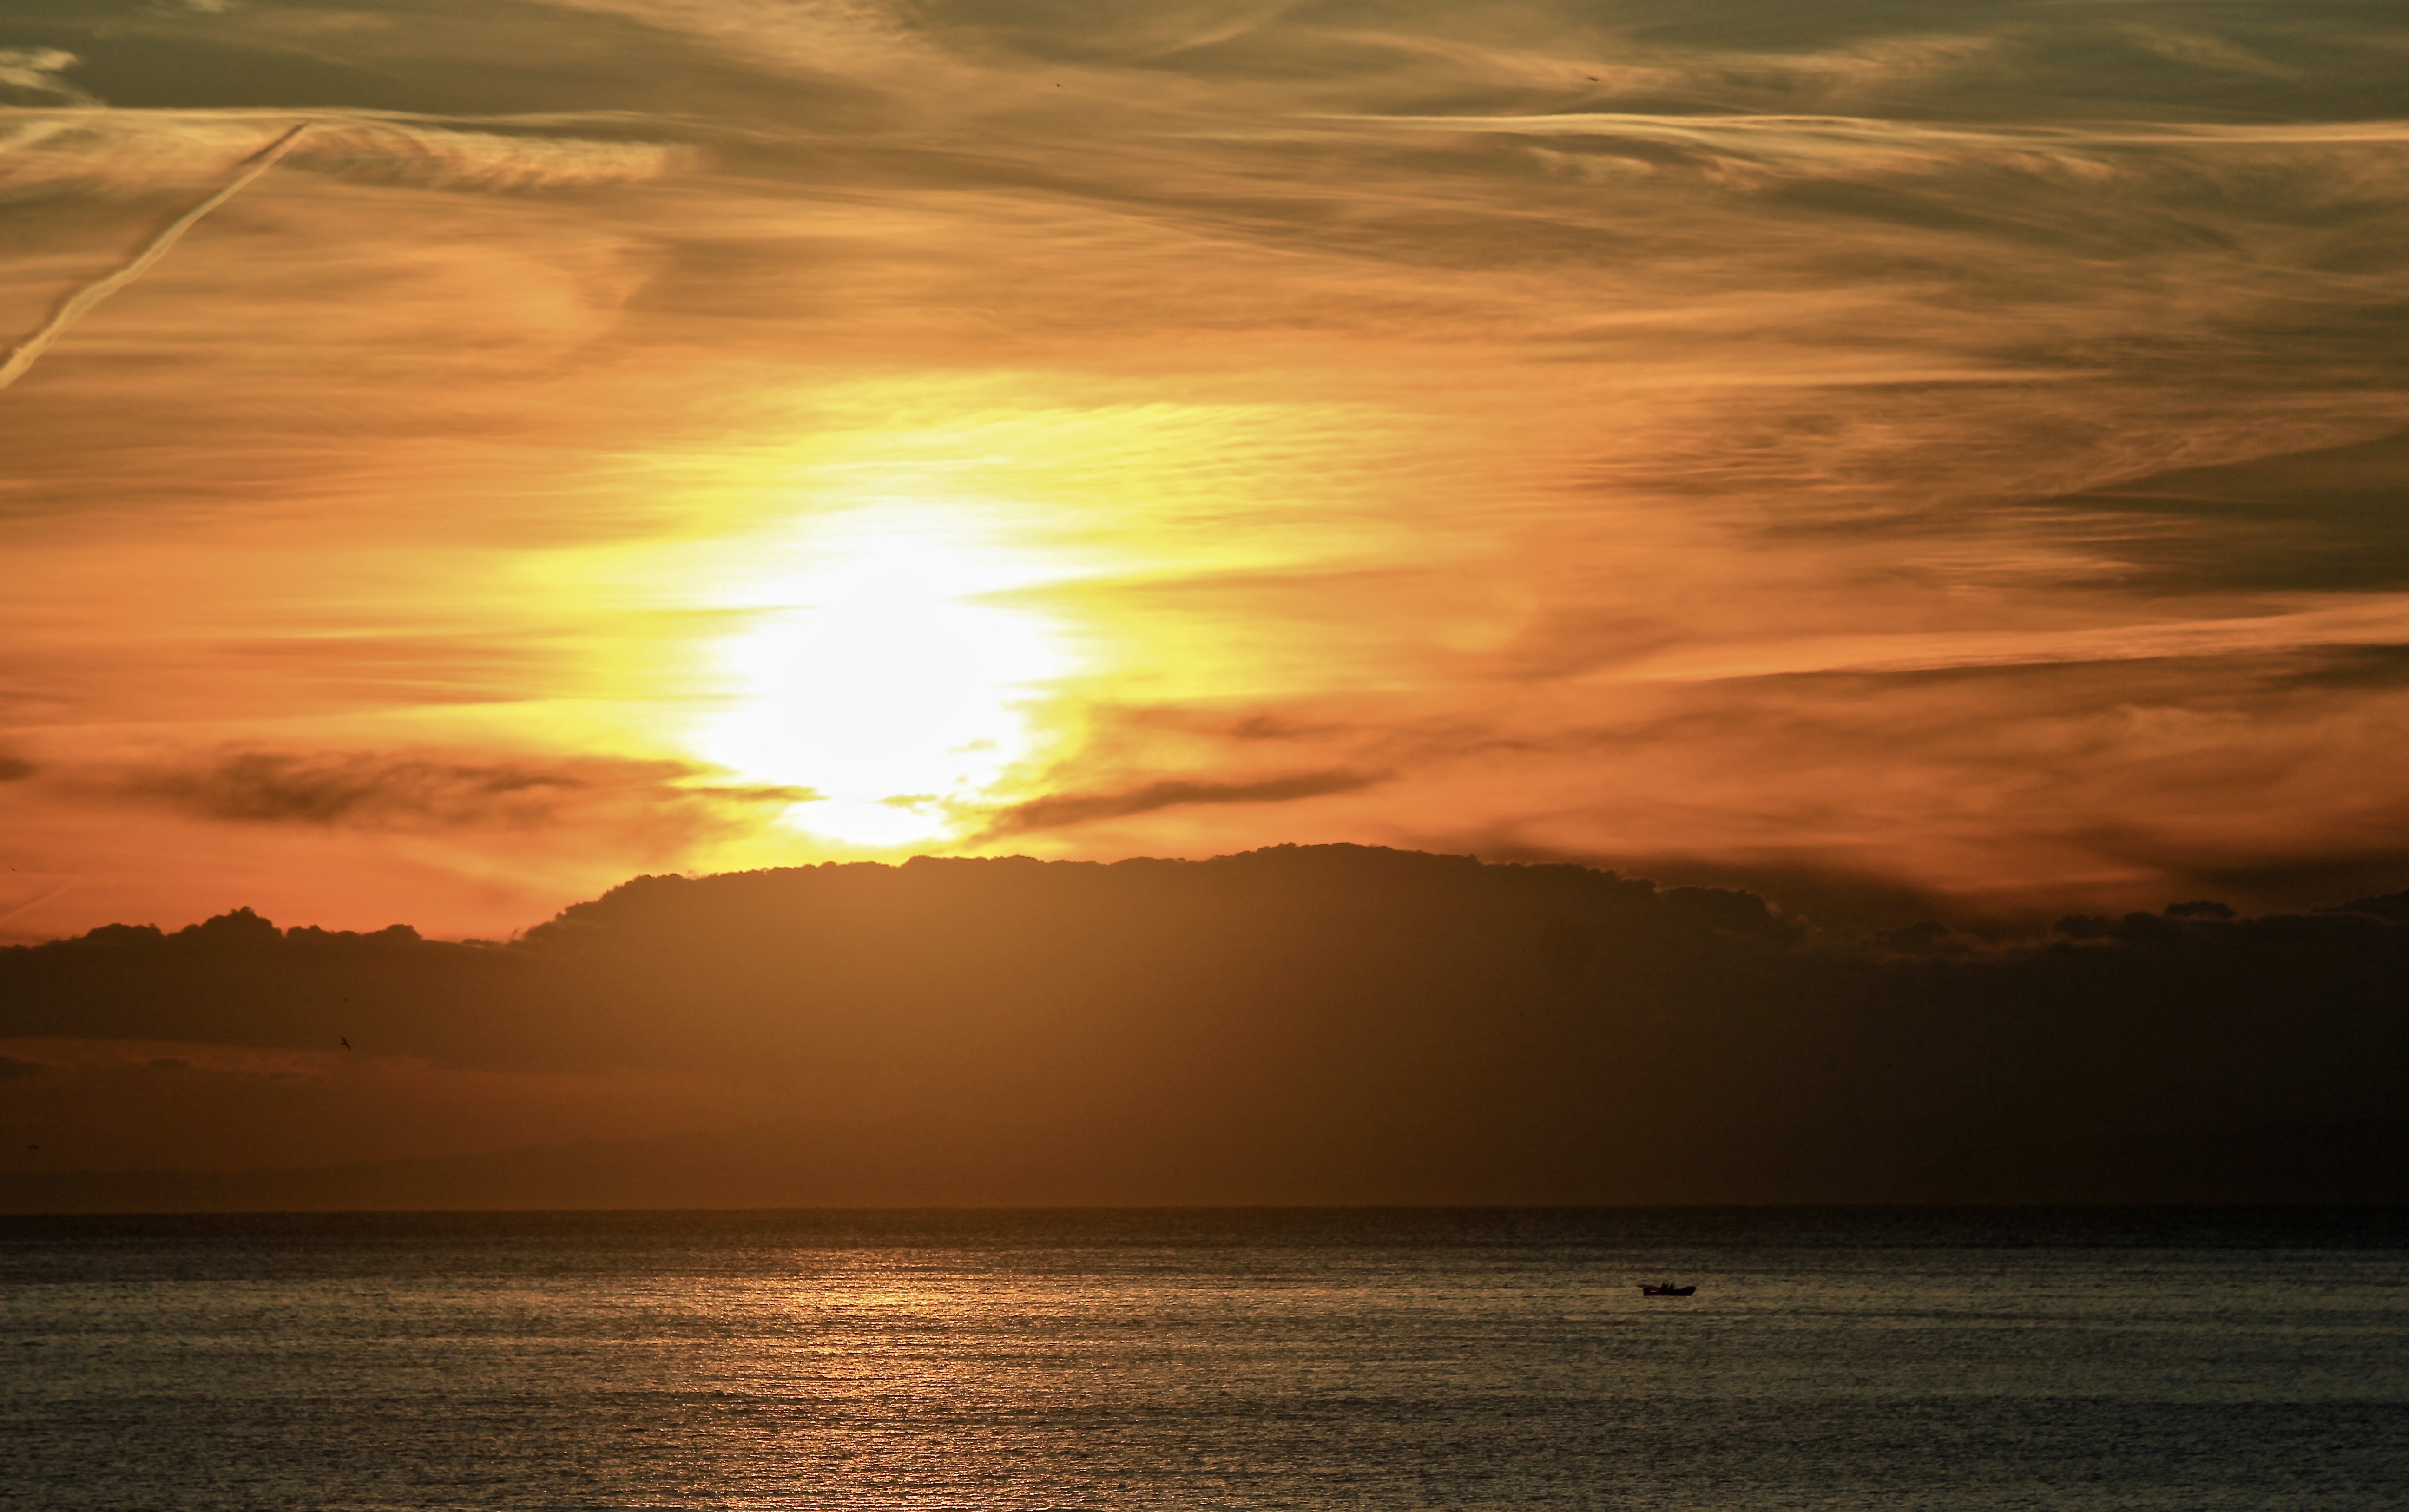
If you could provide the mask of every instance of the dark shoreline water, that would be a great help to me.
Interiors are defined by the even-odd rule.
[[[1690,1209],[1658,1208],[698,1212],[226,1215],[0,1218],[0,1504],[34,1507],[1656,1507],[2409,1505],[2409,1209]],[[1669,1276],[1700,1287],[1694,1299],[1642,1299],[1637,1284]]]

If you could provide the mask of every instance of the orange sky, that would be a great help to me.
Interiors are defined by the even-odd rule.
[[[180,924],[245,903],[282,922],[502,935],[633,873],[933,852],[1109,857],[1336,840],[1593,863],[1971,916],[2214,896],[2296,906],[2409,881],[2409,439],[2402,439],[2406,26],[2341,5],[1906,5],[1846,21],[1759,6],[1061,5],[587,0],[572,5],[52,4],[0,28],[0,329],[17,340],[301,122],[294,149],[40,353],[0,403],[0,937],[38,940],[120,919]]]

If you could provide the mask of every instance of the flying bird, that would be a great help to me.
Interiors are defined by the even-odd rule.
[[[348,1050],[352,1048],[351,1044],[347,1037],[339,1036],[339,1042],[342,1047]]]

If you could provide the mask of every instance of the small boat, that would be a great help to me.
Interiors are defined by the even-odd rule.
[[[1695,1286],[1676,1286],[1669,1280],[1658,1285],[1642,1284],[1639,1289],[1647,1297],[1686,1297],[1694,1295],[1697,1289]]]

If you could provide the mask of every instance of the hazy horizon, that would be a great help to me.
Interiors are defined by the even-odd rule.
[[[2070,915],[2036,936],[1983,940],[1928,921],[1868,933],[1825,929],[1742,891],[1661,886],[1609,872],[1346,846],[1281,846],[1204,861],[952,858],[636,879],[506,942],[429,942],[406,927],[348,934],[234,912],[172,933],[129,925],[0,955],[0,1075],[7,1080],[0,1207],[487,1207],[1398,1203],[2403,1201],[2409,1037],[2396,989],[2409,960],[2409,892],[2315,914],[2243,917],[2210,900],[2120,917]]]

